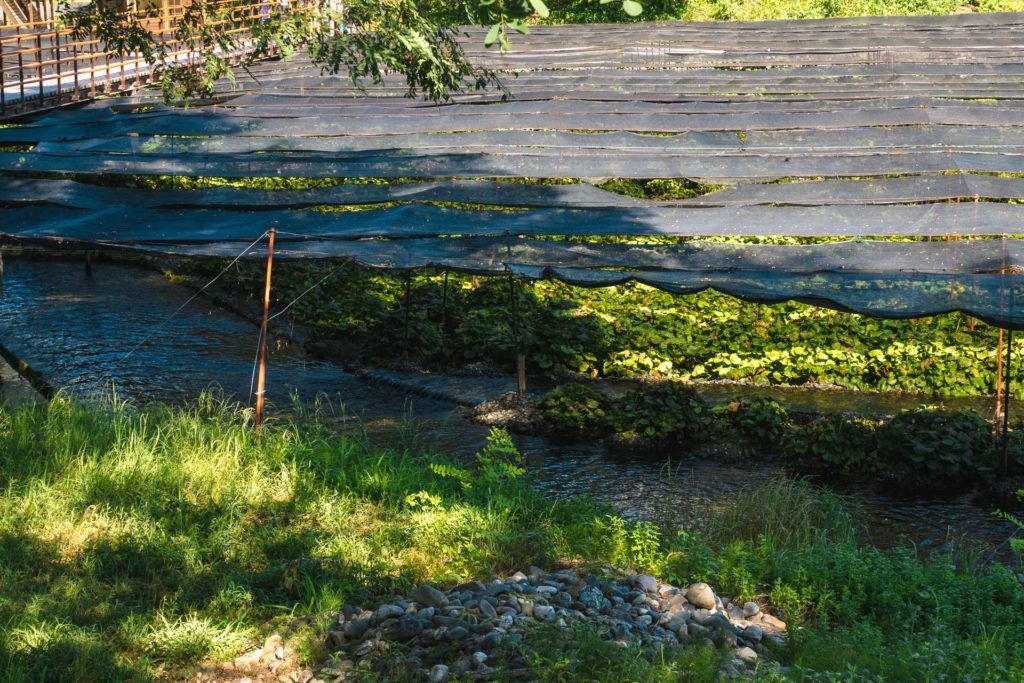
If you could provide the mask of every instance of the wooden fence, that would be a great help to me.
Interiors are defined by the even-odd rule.
[[[159,76],[159,66],[155,69],[139,54],[122,54],[108,49],[101,39],[94,36],[76,36],[57,16],[48,19],[0,26],[0,119],[18,116],[109,93],[122,92],[154,82]],[[174,32],[185,10],[182,5],[140,17],[140,23],[153,33],[166,47],[168,63],[192,64],[201,59],[201,55],[175,38]],[[249,4],[229,3],[234,16],[256,17],[266,12],[270,5],[266,1]],[[231,57],[243,59],[250,45],[244,40],[239,40],[239,52]]]

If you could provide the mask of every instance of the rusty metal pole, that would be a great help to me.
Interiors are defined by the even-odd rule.
[[[254,428],[259,428],[263,420],[265,387],[267,341],[271,288],[272,266],[275,236],[275,231],[272,227],[269,231],[268,253],[265,284],[264,307],[261,331],[261,341],[259,353],[259,361],[254,423]]]
[[[1002,395],[1003,383],[1003,363],[1004,331],[1002,327],[998,331],[996,354],[995,399],[995,419],[997,423],[1001,420],[1003,412],[1003,399]]]

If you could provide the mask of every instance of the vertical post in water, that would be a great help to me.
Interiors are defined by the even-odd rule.
[[[445,347],[447,338],[447,305],[449,285],[449,274],[447,270],[444,270],[443,275],[443,287],[441,309],[441,324],[442,346]]]
[[[511,310],[511,319],[513,342],[516,358],[517,395],[521,399],[525,397],[526,393],[525,358],[521,348],[520,337],[516,281],[514,276],[510,274],[509,279],[510,306]]]
[[[1006,333],[1006,359],[1004,363],[1004,374],[1005,378],[1002,432],[1002,443],[1003,467],[1005,473],[1008,466],[1008,431],[1011,393],[1010,388],[1011,378],[1012,374],[1011,369],[1011,359],[1013,340],[1013,329],[1008,329]]]
[[[1003,363],[1004,331],[1001,327],[998,332],[996,355],[997,354],[996,362],[995,393],[995,419],[997,423],[1002,419],[1003,411]]]
[[[403,358],[408,361],[409,353],[410,314],[411,302],[411,276],[412,272],[411,269],[406,271],[403,301]]]
[[[268,252],[266,271],[264,306],[261,331],[261,341],[259,353],[259,361],[254,423],[254,428],[259,428],[263,420],[265,385],[265,367],[267,348],[267,341],[271,287],[272,266],[275,236],[275,231],[272,227],[269,231]]]
[[[91,277],[93,272],[92,267],[92,253],[86,250],[84,258],[85,272],[86,277]]]

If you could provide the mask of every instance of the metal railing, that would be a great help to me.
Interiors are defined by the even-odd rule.
[[[0,119],[22,115],[109,93],[123,92],[152,83],[159,77],[159,66],[150,65],[139,53],[123,54],[110,50],[95,36],[77,36],[56,17],[38,21],[0,26]],[[174,32],[184,12],[185,7],[174,7],[159,13],[140,17],[140,22],[165,46],[168,63],[195,64],[203,57],[189,46],[175,39]],[[246,13],[252,18],[264,14],[269,6],[269,1],[241,5],[232,3],[232,11]],[[240,60],[247,56],[249,44],[244,39],[236,41],[240,48],[232,58]],[[243,34],[245,28],[232,30]]]

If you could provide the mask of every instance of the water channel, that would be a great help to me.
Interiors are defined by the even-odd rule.
[[[139,401],[186,402],[213,385],[242,401],[250,397],[258,331],[254,324],[201,295],[179,310],[195,293],[156,272],[138,265],[98,262],[87,277],[81,261],[7,257],[0,305],[0,344],[50,384],[84,396],[100,396],[115,389],[121,396]],[[597,444],[561,445],[536,437],[522,437],[519,441],[534,479],[544,492],[556,498],[584,493],[611,504],[631,517],[663,517],[666,511],[679,520],[698,520],[716,506],[741,500],[755,483],[766,477],[786,476],[782,466],[756,461],[724,462],[677,455],[671,458],[613,455]],[[463,420],[452,403],[410,395],[408,391],[365,380],[330,362],[314,359],[283,337],[273,337],[268,368],[269,400],[285,406],[293,393],[306,401],[319,394],[370,424],[397,421],[410,409],[435,444],[462,454],[472,454],[482,442],[487,428]],[[871,486],[846,484],[839,489],[861,508],[869,541],[885,547],[908,540],[924,551],[943,547],[952,538],[963,536],[991,545],[1005,558],[1012,527],[992,516],[992,507],[967,494],[957,498],[898,498],[879,494]],[[823,391],[822,404],[870,407],[872,400],[889,411],[908,399]],[[782,391],[779,396],[792,402],[813,403],[813,393]]]

